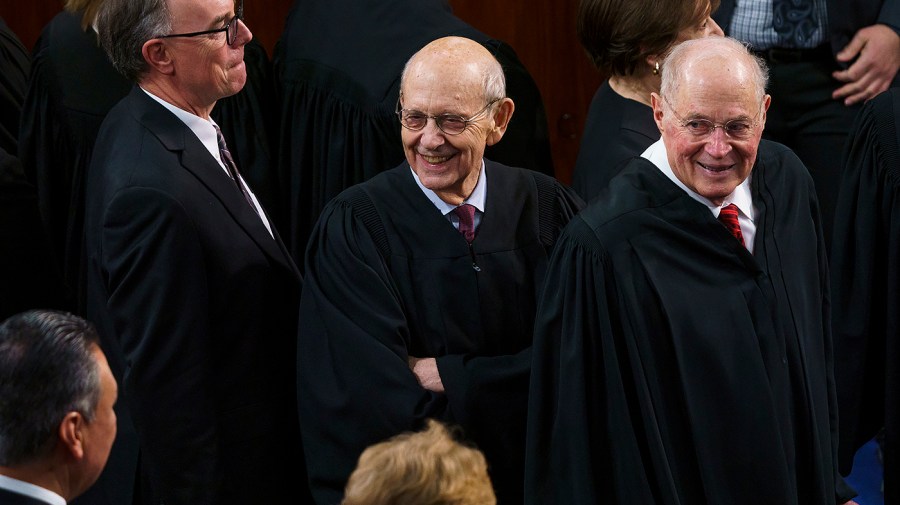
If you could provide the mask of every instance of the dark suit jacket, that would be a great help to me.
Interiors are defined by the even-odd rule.
[[[142,503],[191,504],[274,503],[301,490],[305,478],[296,412],[295,380],[296,326],[300,278],[279,237],[272,238],[237,187],[188,127],[136,86],[131,93],[109,112],[100,131],[87,179],[85,236],[88,258],[87,316],[98,325],[102,343],[120,385],[120,402],[134,421],[140,452],[137,487]]]
[[[829,39],[833,52],[836,53],[846,46],[859,29],[875,24],[887,24],[896,30],[900,30],[900,0],[827,0],[827,7],[829,27]],[[728,35],[730,22],[734,11],[735,0],[722,0],[719,8],[712,16]]]
[[[0,504],[5,505],[48,505],[47,502],[34,498],[0,488]]]

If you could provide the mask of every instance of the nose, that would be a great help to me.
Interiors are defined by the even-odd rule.
[[[708,137],[705,144],[705,151],[711,156],[715,158],[721,158],[728,154],[732,149],[731,145],[723,127],[717,125],[713,130]]]
[[[716,22],[712,17],[708,18],[707,28],[708,32],[708,36],[724,36],[724,32],[720,26]]]
[[[242,19],[238,19],[238,32],[236,40],[242,42],[239,44],[235,43],[236,46],[241,45],[248,43],[253,39],[253,35],[249,28],[246,24]]]
[[[443,131],[438,128],[436,121],[432,118],[428,118],[426,125],[421,131],[420,144],[425,148],[430,150],[438,147],[445,143],[446,139],[445,139]]]

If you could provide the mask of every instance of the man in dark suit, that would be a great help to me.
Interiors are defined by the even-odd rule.
[[[106,462],[116,433],[116,416],[113,408],[117,395],[117,385],[104,355],[100,349],[96,331],[91,324],[76,316],[56,311],[36,310],[12,316],[0,325],[0,460],[0,503],[7,505],[62,505],[82,493],[94,483]]]
[[[764,137],[789,145],[806,165],[814,179],[821,206],[826,245],[829,241],[840,178],[840,161],[849,130],[861,104],[891,86],[900,68],[900,0],[723,0],[713,17],[728,35],[749,44],[755,52],[766,59],[771,74],[769,90],[773,103]],[[794,24],[782,20],[799,19]]]
[[[123,450],[127,450],[127,438],[136,439],[140,457],[133,453],[127,463],[135,466],[134,503],[192,504],[275,503],[290,495],[295,503],[304,503],[305,479],[297,418],[295,388],[296,322],[300,277],[269,219],[239,171],[210,113],[218,99],[237,93],[245,84],[244,46],[253,36],[242,20],[242,5],[228,0],[108,0],[98,18],[101,42],[116,69],[138,85],[108,114],[100,131],[88,175],[85,231],[88,257],[87,314],[96,321],[114,373],[124,388],[123,403],[131,422],[121,421]]]

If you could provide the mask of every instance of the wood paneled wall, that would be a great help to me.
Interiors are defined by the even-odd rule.
[[[555,166],[560,181],[569,182],[576,157],[588,104],[601,79],[578,44],[574,29],[576,0],[541,0],[534,2],[524,2],[520,0],[449,0],[456,14],[483,32],[510,44],[534,77],[541,91],[547,113]],[[0,0],[0,14],[28,48],[33,47],[43,26],[61,9],[61,0]],[[283,29],[285,18],[294,0],[245,0],[245,18],[254,35],[271,53]]]

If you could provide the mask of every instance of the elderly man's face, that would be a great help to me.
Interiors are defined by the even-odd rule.
[[[670,164],[676,177],[690,189],[718,205],[728,196],[749,176],[755,161],[769,103],[768,95],[760,104],[751,76],[746,68],[736,65],[723,65],[718,62],[700,62],[687,72],[687,76],[674,97],[654,98],[654,114],[661,129]],[[697,135],[706,120],[717,126],[710,129],[708,133]],[[727,123],[731,133],[725,132]]]
[[[413,131],[403,127],[401,134],[407,160],[424,186],[434,191],[445,201],[452,204],[461,203],[473,191],[478,179],[485,147],[494,124],[492,106],[487,109],[462,132],[456,135],[447,134],[440,130],[433,119],[429,119],[422,130]],[[463,64],[459,66],[437,65],[422,61],[410,69],[403,87],[401,104],[403,109],[419,111],[432,116],[451,114],[469,118],[483,110],[487,104],[483,91],[481,74],[476,65]]]
[[[252,34],[242,21],[234,20],[238,25],[237,35],[233,45],[227,45],[226,32],[221,32],[189,38],[179,38],[165,39],[174,50],[176,75],[179,87],[191,96],[196,97],[197,105],[204,105],[235,94],[242,89],[246,81],[246,70],[244,62],[244,47],[252,38]],[[172,22],[172,33],[187,33],[222,28],[235,16],[235,3],[231,0],[170,0],[169,5]]]

